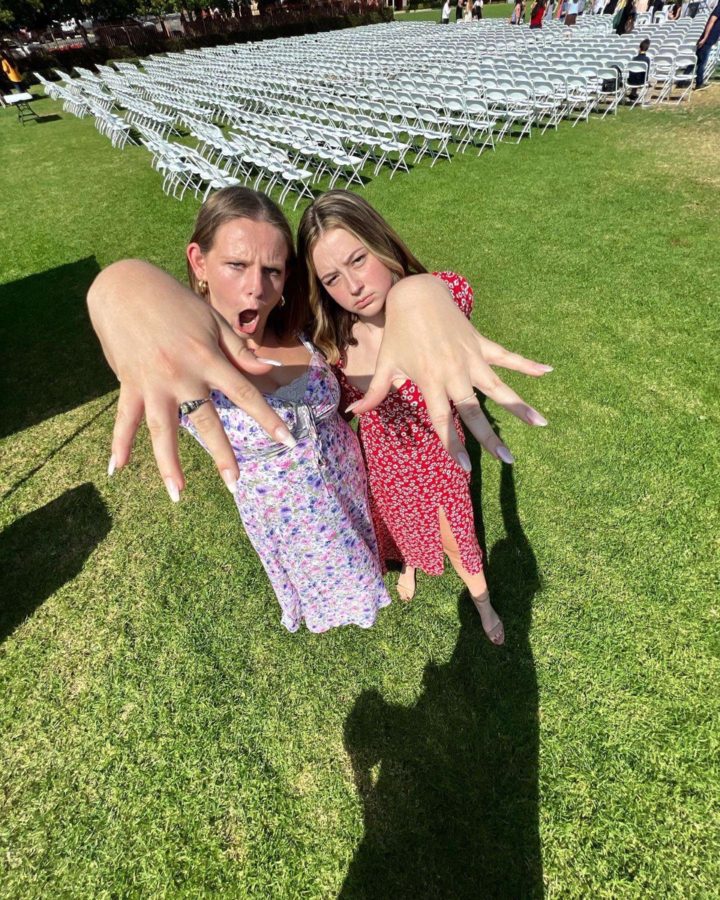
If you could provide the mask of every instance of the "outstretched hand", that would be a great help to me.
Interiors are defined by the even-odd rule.
[[[364,398],[351,408],[357,414],[373,409],[385,399],[394,381],[410,378],[422,391],[432,423],[446,449],[463,468],[469,470],[469,459],[454,428],[451,401],[468,428],[491,455],[506,463],[514,462],[513,456],[492,429],[475,394],[475,388],[529,425],[543,426],[548,424],[542,415],[526,403],[496,375],[491,366],[503,367],[537,377],[552,371],[552,367],[525,358],[480,335],[453,302],[445,285],[432,275],[416,275],[403,279],[391,289],[386,306],[386,325],[375,374]]]
[[[266,404],[260,392],[237,370],[255,374],[267,373],[272,366],[260,362],[220,316],[185,287],[160,269],[139,260],[127,260],[111,265],[98,275],[88,294],[90,317],[107,359],[121,383],[108,473],[127,464],[142,417],[146,419],[157,465],[172,500],[177,501],[185,482],[178,454],[178,406],[183,402],[207,397],[212,389],[219,390],[254,418],[278,442],[293,444],[293,439],[281,419]],[[233,491],[239,474],[236,458],[212,403],[206,403],[192,413],[192,420],[228,488]]]

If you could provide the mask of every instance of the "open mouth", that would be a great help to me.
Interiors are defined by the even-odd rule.
[[[255,331],[259,320],[258,310],[248,309],[239,313],[237,326],[239,331],[244,334],[252,335]]]

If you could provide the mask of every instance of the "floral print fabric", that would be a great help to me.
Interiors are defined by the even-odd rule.
[[[292,451],[273,442],[256,422],[218,391],[210,395],[238,460],[240,474],[235,499],[244,527],[269,577],[282,611],[282,624],[293,633],[303,621],[310,632],[321,632],[350,623],[367,628],[374,623],[378,609],[391,603],[383,579],[368,500],[365,470],[357,437],[337,411],[340,393],[336,378],[320,354],[312,349],[304,396],[298,403],[272,394],[264,397],[299,441]],[[189,418],[183,417],[182,424],[200,440]]]
[[[445,566],[439,524],[439,510],[444,511],[458,545],[463,566],[471,574],[478,574],[483,568],[482,552],[477,541],[469,486],[470,478],[445,450],[430,421],[423,396],[415,384],[408,379],[399,389],[392,391],[379,407],[360,416],[359,436],[367,468],[372,514],[382,559],[400,561],[431,574],[441,574]],[[473,308],[473,292],[466,278],[450,272],[432,273],[449,287],[454,301],[468,318]],[[347,380],[341,368],[336,368],[341,388],[343,408],[362,397],[363,393]],[[455,411],[453,420],[460,439],[465,442],[459,417]]]

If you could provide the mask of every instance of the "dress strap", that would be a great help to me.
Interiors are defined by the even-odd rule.
[[[316,353],[317,349],[312,342],[308,339],[304,333],[301,333],[298,337],[306,349],[312,354]]]

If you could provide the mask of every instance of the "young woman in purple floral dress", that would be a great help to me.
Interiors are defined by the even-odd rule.
[[[216,391],[210,397],[233,447],[242,475],[232,489],[245,529],[268,574],[282,610],[282,624],[295,632],[303,620],[310,631],[319,632],[351,623],[366,628],[374,623],[378,609],[390,603],[382,575],[367,495],[365,471],[356,435],[338,414],[340,390],[336,379],[322,356],[298,334],[307,320],[308,306],[299,293],[282,296],[288,270],[295,260],[292,233],[282,213],[266,196],[239,186],[218,192],[202,206],[187,253],[190,283],[239,334],[247,335],[258,357],[269,357],[282,364],[252,379],[293,436],[283,445],[272,440],[254,419]],[[203,407],[183,418],[183,424],[198,437],[196,417],[204,415]]]

